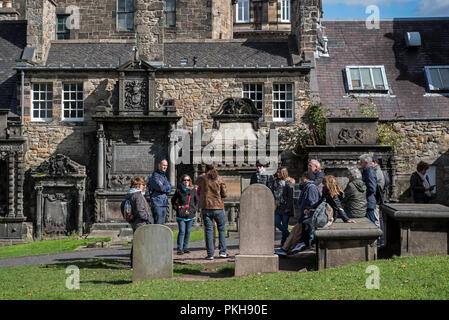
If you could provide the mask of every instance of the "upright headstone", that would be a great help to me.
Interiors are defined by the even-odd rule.
[[[274,254],[274,219],[275,203],[273,194],[265,185],[259,184],[252,184],[244,190],[240,199],[240,216],[239,220],[240,242],[240,254],[236,255],[235,276],[243,276],[263,272],[277,272],[279,269],[279,260],[278,256]]]
[[[173,233],[169,227],[162,225],[156,225],[152,224],[139,227],[134,234],[133,245],[133,272],[132,281],[135,282],[154,279],[169,278],[173,276]]]

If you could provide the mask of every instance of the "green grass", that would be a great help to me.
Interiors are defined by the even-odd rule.
[[[265,300],[343,299],[403,299],[408,300],[449,299],[449,256],[437,256],[435,257],[413,257],[367,262],[314,272],[262,274],[236,278],[226,278],[222,280],[194,281],[187,281],[171,279],[155,280],[137,283],[131,283],[132,271],[128,270],[122,261],[93,260],[58,264],[0,268],[0,299],[131,299],[206,300],[210,299]],[[68,290],[65,285],[68,275],[65,271],[68,265],[77,265],[80,269],[80,290]],[[365,270],[372,264],[380,269],[380,289],[367,289],[365,285],[368,275]],[[202,269],[202,265],[175,265],[174,275],[198,274]],[[222,267],[227,272],[231,272],[233,265]]]
[[[0,258],[7,258],[28,256],[37,255],[58,253],[65,252],[69,252],[74,250],[80,246],[87,245],[87,243],[101,241],[110,241],[110,238],[104,238],[84,239],[80,240],[73,238],[65,238],[67,239],[50,240],[46,240],[38,242],[34,242],[26,244],[15,245],[0,247]]]

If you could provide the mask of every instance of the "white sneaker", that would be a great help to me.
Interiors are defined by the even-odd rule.
[[[301,251],[306,247],[305,243],[302,242],[298,244],[292,251],[292,253],[296,253]]]
[[[275,254],[283,256],[287,256],[288,255],[286,251],[285,253],[285,251],[281,249],[277,249],[276,251],[275,249]]]
[[[224,258],[228,258],[229,257],[228,254],[224,253],[225,254],[220,254],[219,257]]]

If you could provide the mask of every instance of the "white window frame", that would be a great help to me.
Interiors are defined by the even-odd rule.
[[[449,90],[449,83],[447,88],[438,89],[440,88],[435,88],[432,83],[433,83],[432,78],[430,72],[431,69],[449,69],[449,66],[424,66],[428,85],[428,90],[432,92],[448,92]],[[440,81],[443,83],[441,78],[441,74],[439,72],[440,77]]]
[[[281,0],[281,22],[285,22],[289,23],[290,22],[291,12],[291,1],[289,0]]]
[[[382,65],[369,65],[365,66],[361,65],[353,66],[355,65],[351,66],[348,66],[345,68],[347,84],[349,91],[372,92],[387,92],[389,91],[389,87],[387,78],[385,70],[385,67]],[[384,85],[384,89],[371,89],[373,88],[365,89],[363,87],[363,83],[361,73],[360,77],[362,88],[353,88],[351,76],[350,71],[352,69],[359,69],[359,74],[361,69],[368,69],[366,68],[370,69],[370,74],[372,82],[374,85],[374,80],[373,69],[380,68]]]
[[[294,83],[290,83],[286,82],[288,83],[273,83],[272,97],[272,101],[273,105],[272,110],[273,122],[290,122],[294,121],[295,113],[295,94],[294,96],[295,88]],[[284,110],[279,107],[275,105],[278,103],[280,104],[283,103],[287,104],[290,103],[291,105],[291,117],[277,117],[275,116],[275,112],[279,110]],[[275,91],[275,86],[277,85],[281,86],[283,85],[287,86],[291,86],[291,91]],[[280,96],[280,94],[284,93],[285,94],[285,98],[281,100],[279,95],[279,99],[275,99],[275,96],[277,92]],[[291,98],[290,100],[286,97],[288,93],[291,93]],[[285,108],[286,112],[289,109]]]
[[[262,114],[261,118],[259,118],[259,121],[263,121],[264,117],[264,84],[262,83],[251,83],[247,82],[249,83],[243,83],[242,88],[242,97],[245,98],[250,98],[254,103],[256,107]],[[262,98],[261,99],[257,99],[257,94],[260,93]],[[257,106],[259,103],[261,106],[261,111]],[[245,90],[245,86],[248,86],[247,90]],[[251,86],[254,86],[254,90],[252,90]],[[258,86],[260,86],[260,91],[258,87]],[[252,97],[253,95],[254,99]]]
[[[62,121],[79,122],[84,121],[84,112],[85,114],[84,105],[84,84],[81,82],[66,82],[62,84],[62,106],[61,117]],[[69,112],[69,117],[65,117],[66,106],[66,102],[70,104],[71,103],[75,103],[75,113],[77,114],[79,109],[82,109],[83,113],[83,117],[70,117],[70,111],[72,110],[71,105],[68,110]],[[81,84],[81,93],[82,97],[80,100],[78,97],[79,92],[76,87],[74,91],[72,90],[72,86],[76,86]],[[65,87],[67,85],[71,87],[68,92],[69,97],[68,101],[65,96],[67,92],[66,93]],[[73,92],[76,95],[74,100],[71,96]],[[81,107],[78,106],[81,105]]]
[[[31,84],[31,120],[34,122],[51,122],[53,119],[53,83],[49,82],[35,82]],[[50,109],[52,116],[48,117],[40,117],[41,111],[45,109],[40,107],[44,103],[46,112],[45,113],[46,116],[48,115],[48,110]],[[34,116],[35,107],[35,103],[39,103],[39,117]],[[36,92],[39,92],[39,97],[36,101],[35,96],[36,91],[35,89],[35,85],[39,85],[39,90]],[[45,92],[45,98],[41,100],[41,93]],[[42,85],[45,85],[45,91],[40,90]],[[49,91],[51,94],[51,99],[48,98]],[[50,88],[46,87],[50,85]],[[48,108],[48,105],[50,105],[50,108]]]
[[[250,1],[248,0],[238,0],[238,2],[236,6],[236,23],[249,23],[250,21]],[[241,14],[241,20],[240,17],[240,12]],[[247,19],[244,18],[247,17]]]

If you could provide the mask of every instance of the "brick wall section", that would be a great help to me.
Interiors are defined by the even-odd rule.
[[[298,44],[298,49],[302,56],[306,52],[315,52],[317,41],[317,22],[321,16],[322,9],[321,0],[291,0],[291,27],[292,33],[296,36],[296,40]]]
[[[212,39],[233,39],[233,7],[231,3],[231,0],[227,1],[214,0],[212,4],[212,14],[213,18],[212,33]],[[218,16],[218,12],[220,13]]]
[[[212,39],[212,0],[176,0],[176,27],[170,28],[165,28],[166,39]]]
[[[71,39],[135,39],[135,31],[117,31],[116,20],[117,4],[117,0],[58,0],[57,13],[60,14],[64,14],[67,7],[72,6],[76,6],[79,8],[80,18],[80,30],[71,30]]]

